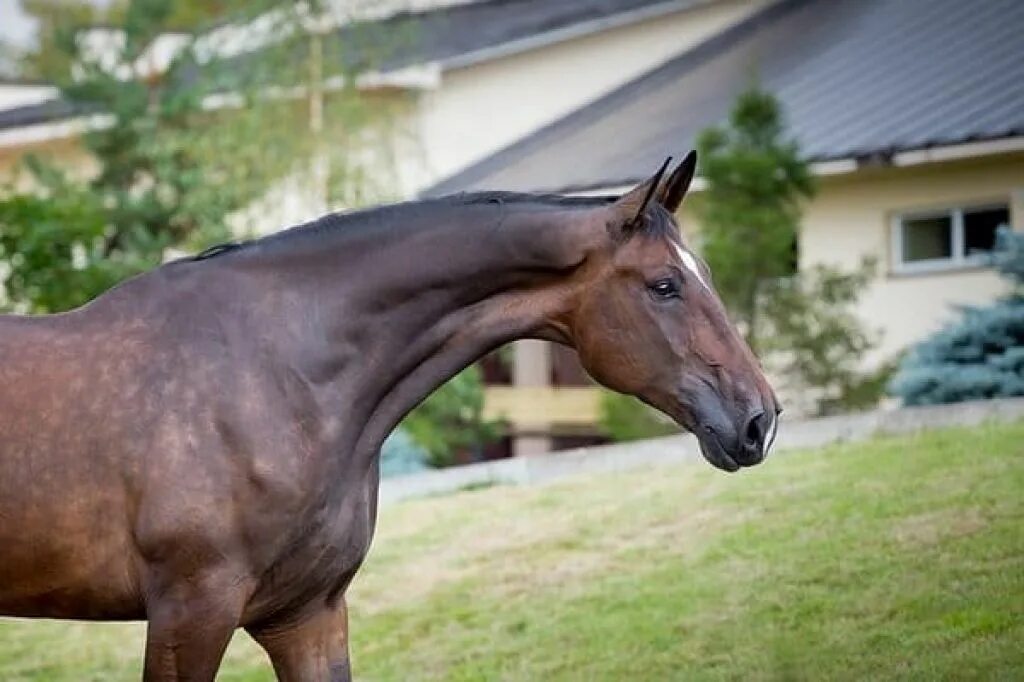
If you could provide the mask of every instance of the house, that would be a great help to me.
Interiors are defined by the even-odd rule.
[[[409,0],[358,5],[371,17],[341,12],[321,29],[325,45],[363,44],[376,38],[388,47],[361,86],[410,103],[395,130],[393,155],[402,161],[397,168],[399,195],[410,196],[604,94],[749,15],[769,0],[577,0],[571,3],[530,0]],[[27,102],[0,92],[0,176],[25,151],[51,151],[67,155],[66,145],[80,134],[86,118],[59,100],[51,87],[46,98],[38,96],[48,86],[39,86],[35,97],[27,97],[30,86],[18,87]],[[255,25],[217,27],[202,37],[221,57],[243,59],[271,40]],[[170,52],[183,43],[177,35],[161,36],[153,46],[154,62],[166,64]],[[328,75],[323,86],[328,91],[342,84]],[[349,0],[335,0],[342,8],[353,3]]]
[[[783,0],[767,5],[667,62],[427,189],[425,196],[488,188],[544,192],[615,194],[649,176],[667,154],[684,154],[704,127],[724,121],[736,96],[755,81],[781,99],[789,128],[818,178],[818,194],[806,207],[798,248],[801,270],[820,263],[853,269],[863,256],[875,256],[881,268],[859,303],[859,316],[882,333],[880,346],[867,361],[875,363],[891,357],[952,319],[956,306],[990,303],[1006,286],[984,259],[999,224],[1024,230],[1024,40],[1024,3],[1008,0]],[[510,415],[533,415],[537,388],[504,390],[499,407]],[[544,369],[552,350],[537,344],[521,362]],[[683,215],[684,229],[700,230],[691,215]],[[579,405],[593,405],[575,394],[569,400]]]

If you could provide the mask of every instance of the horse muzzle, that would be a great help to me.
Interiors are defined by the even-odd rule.
[[[765,459],[774,441],[778,423],[777,411],[774,405],[762,406],[759,398],[756,402],[756,407],[735,411],[728,410],[716,396],[705,395],[690,408],[691,422],[688,426],[698,439],[703,456],[711,465],[728,472],[735,472],[741,468],[755,466]]]

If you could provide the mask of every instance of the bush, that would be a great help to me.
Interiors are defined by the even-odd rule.
[[[791,381],[810,405],[800,407],[820,416],[874,407],[882,397],[894,367],[889,363],[868,372],[863,369],[863,356],[877,346],[878,334],[863,327],[854,310],[860,294],[874,276],[876,265],[867,258],[856,271],[846,272],[823,266],[816,266],[799,275],[779,280],[764,288],[763,349],[768,367]]]
[[[959,321],[947,327],[915,347],[907,354],[890,386],[890,391],[909,405],[951,403],[967,400],[1014,396],[1024,396],[1024,272],[1024,235],[1014,234],[1004,229],[999,236],[995,261],[1001,273],[1015,283],[1016,291],[991,306],[965,308]]]
[[[432,394],[403,420],[401,428],[409,434],[413,442],[427,452],[427,464],[433,467],[443,467],[455,464],[460,454],[469,453],[472,457],[483,445],[499,437],[499,424],[483,418],[484,388],[479,366],[473,365],[462,371]]]
[[[714,274],[716,289],[753,351],[790,383],[790,393],[804,401],[799,410],[825,414],[873,406],[883,394],[889,368],[869,373],[861,371],[863,357],[875,344],[875,334],[865,330],[853,311],[858,296],[872,275],[868,264],[856,272],[844,273],[821,267],[797,275],[799,228],[804,202],[814,195],[814,181],[807,161],[785,131],[784,111],[774,95],[755,87],[738,96],[726,125],[705,129],[698,140],[706,188],[693,206],[700,223],[700,248]],[[791,394],[782,401],[792,403]]]
[[[601,391],[599,426],[604,435],[614,441],[629,441],[668,435],[680,432],[677,426],[667,417],[633,397],[609,391]]]
[[[391,433],[382,445],[380,459],[380,474],[382,478],[406,475],[420,472],[427,469],[427,454],[425,450],[417,445],[405,430],[400,428]]]

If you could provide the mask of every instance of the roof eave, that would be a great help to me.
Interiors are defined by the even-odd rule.
[[[927,164],[990,156],[1024,151],[1024,134],[1015,134],[994,139],[978,140],[937,145],[875,154],[867,153],[844,157],[824,158],[810,161],[811,172],[818,177],[824,177],[851,174],[867,168],[890,167],[910,167]],[[534,191],[581,196],[620,195],[630,190],[648,178],[644,177],[612,180],[603,183],[586,185],[568,185],[557,187],[538,188]],[[697,176],[690,187],[694,191],[701,191],[706,188],[706,179]],[[885,163],[879,163],[878,158],[885,158]],[[424,194],[434,196],[429,189]]]
[[[899,168],[966,159],[974,159],[1024,151],[1024,134],[1016,134],[994,139],[976,140],[911,148],[897,152],[887,151],[883,154],[859,154],[854,157],[841,157],[811,160],[811,172],[818,177],[850,174],[868,168],[891,167]],[[583,197],[614,196],[624,194],[648,177],[622,178],[599,183],[536,187],[537,192]],[[699,191],[708,187],[706,179],[698,176],[690,186],[692,190]],[[439,196],[431,186],[420,194],[424,197],[434,197]],[[880,157],[886,158],[885,164],[877,162]],[[441,185],[446,180],[442,180],[433,187]]]

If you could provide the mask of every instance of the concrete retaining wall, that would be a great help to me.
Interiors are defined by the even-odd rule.
[[[385,504],[404,499],[446,493],[469,487],[502,484],[528,485],[541,483],[579,474],[621,471],[639,467],[703,461],[694,436],[688,434],[649,440],[564,451],[555,453],[486,462],[382,480],[380,492],[381,503]],[[787,420],[783,414],[773,454],[841,442],[863,440],[876,435],[904,433],[941,427],[976,425],[986,421],[1012,421],[1024,418],[1024,397],[936,406],[905,408],[807,420]]]

